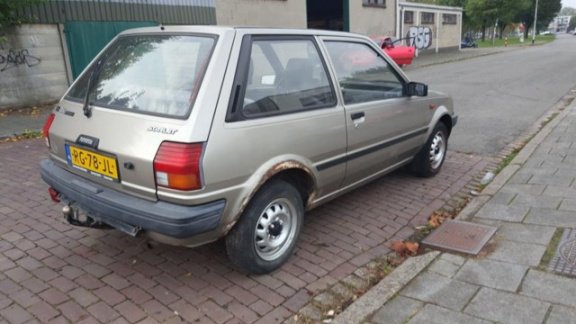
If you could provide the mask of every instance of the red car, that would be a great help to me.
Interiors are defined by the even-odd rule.
[[[385,36],[376,36],[372,38],[384,52],[390,56],[399,66],[410,65],[415,55],[415,49],[412,47],[401,45],[395,45],[391,37]]]

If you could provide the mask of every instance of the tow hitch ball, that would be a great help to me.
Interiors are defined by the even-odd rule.
[[[72,204],[68,204],[63,207],[62,211],[63,215],[68,222],[72,225],[84,227],[97,228],[109,228],[109,226],[91,217],[84,211],[77,207]]]

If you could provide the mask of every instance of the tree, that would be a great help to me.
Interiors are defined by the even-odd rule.
[[[546,27],[560,11],[561,7],[561,0],[538,0],[538,23],[536,27],[536,31]],[[525,25],[525,37],[528,38],[528,32],[530,28],[534,25],[534,16],[535,0],[534,1],[531,6],[528,10],[524,10],[519,13],[517,17],[517,21],[522,21]]]
[[[560,12],[559,16],[576,16],[576,8],[568,7],[564,7]]]
[[[19,25],[23,23],[29,22],[30,19],[20,14],[18,10],[23,8],[27,6],[37,4],[47,0],[0,0],[0,43],[2,40],[7,30],[12,27]]]
[[[576,30],[576,15],[572,15],[574,16],[571,16],[570,21],[568,27],[568,31],[572,31]]]

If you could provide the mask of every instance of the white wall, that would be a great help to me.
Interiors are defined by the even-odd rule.
[[[386,8],[378,7],[363,6],[363,0],[344,0],[349,1],[350,25],[350,31],[368,36],[395,36],[395,23],[396,0],[386,0]]]
[[[255,26],[274,27],[303,28],[307,28],[306,4],[306,0],[215,0],[216,10],[216,22],[218,25],[235,26]]]
[[[26,106],[40,104],[58,100],[64,93],[68,87],[68,83],[62,48],[57,25],[26,25],[16,28],[7,35],[8,42],[0,44],[0,108]]]

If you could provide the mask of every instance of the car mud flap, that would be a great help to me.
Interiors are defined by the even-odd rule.
[[[108,219],[104,221],[97,218],[89,214],[71,202],[70,204],[64,206],[62,211],[64,216],[68,223],[75,226],[94,228],[101,229],[107,229],[114,228],[123,232],[135,238],[141,230],[141,228],[122,222],[111,220]]]

